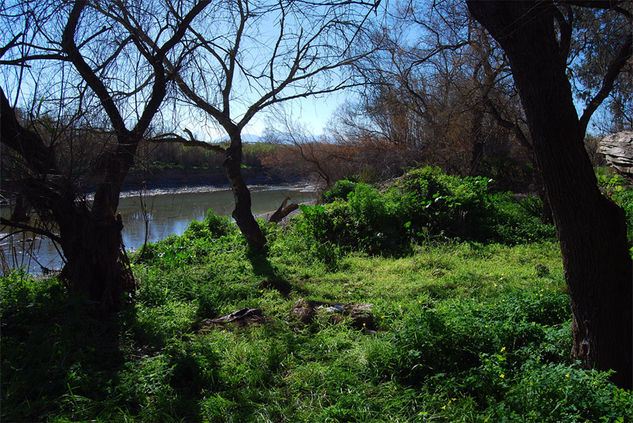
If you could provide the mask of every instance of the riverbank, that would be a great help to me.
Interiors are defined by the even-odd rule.
[[[512,246],[457,243],[419,245],[404,257],[369,256],[355,252],[327,263],[321,257],[329,251],[311,249],[299,232],[281,231],[271,236],[268,256],[252,256],[236,230],[217,239],[195,238],[196,231],[153,246],[146,257],[133,265],[139,288],[134,301],[113,319],[98,318],[83,309],[82,302],[68,295],[54,279],[35,283],[16,274],[4,284],[3,307],[2,372],[7,382],[2,410],[2,421],[207,421],[211,422],[452,421],[520,421],[527,415],[534,421],[631,421],[631,392],[619,390],[609,383],[607,373],[582,370],[569,356],[571,335],[569,300],[564,291],[564,274],[557,244],[548,242]],[[241,314],[250,318],[227,323]]]
[[[170,189],[182,187],[201,186],[214,186],[220,188],[229,188],[229,183],[223,168],[201,169],[173,168],[169,169],[139,170],[131,171],[125,179],[124,191],[130,191],[142,189]],[[247,185],[294,185],[307,182],[305,176],[295,175],[283,175],[266,168],[243,168],[242,173]]]
[[[231,189],[223,167],[209,169],[175,168],[160,169],[156,168],[148,169],[138,169],[130,171],[124,180],[122,197],[144,190],[157,192],[164,191],[169,193],[222,190]],[[288,173],[283,175],[274,169],[260,167],[242,168],[242,174],[248,186],[312,186],[309,176]],[[19,185],[16,181],[2,180],[0,187],[0,207],[8,206],[10,198],[14,195],[13,188]],[[97,182],[95,178],[86,177],[80,184],[82,191],[89,195],[96,191]]]
[[[610,373],[583,369],[571,356],[571,312],[560,251],[551,227],[540,224],[538,202],[484,189],[487,180],[444,175],[436,168],[413,169],[384,193],[364,184],[340,183],[325,197],[333,201],[306,210],[286,227],[264,224],[268,250],[263,255],[250,250],[236,225],[210,213],[184,226],[182,233],[147,245],[142,256],[130,256],[137,288],[116,314],[95,313],[95,303],[74,295],[57,279],[45,279],[36,283],[21,271],[0,278],[2,337],[3,421],[94,421],[98,422],[149,421],[264,422],[427,422],[522,422],[633,421],[633,393],[609,383]],[[217,209],[202,197],[156,195],[147,200],[170,200],[175,210],[191,211],[195,206]],[[220,206],[230,203],[233,195],[226,189],[216,201]],[[271,209],[291,193],[275,190]]]

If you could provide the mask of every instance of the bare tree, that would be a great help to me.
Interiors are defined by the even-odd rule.
[[[463,2],[449,0],[433,3],[409,2],[399,3],[391,9],[390,17],[375,33],[376,53],[356,65],[356,70],[367,78],[368,83],[358,109],[363,118],[346,118],[341,120],[344,136],[381,138],[395,149],[408,148],[408,157],[416,157],[417,161],[439,165],[451,172],[476,175],[486,154],[510,155],[515,158],[530,156],[530,143],[525,136],[523,115],[507,61],[502,50],[468,14]]]
[[[295,174],[311,175],[315,181],[318,191],[323,191],[330,188],[338,180],[347,176],[356,170],[355,163],[358,151],[337,143],[325,135],[314,136],[301,124],[293,120],[291,116],[282,110],[278,110],[274,127],[267,128],[265,135],[266,141],[277,145],[275,152],[263,161],[268,164],[293,170]]]
[[[98,180],[93,202],[78,201],[81,192],[68,174],[63,173],[55,155],[56,143],[50,143],[37,132],[26,128],[18,119],[4,92],[0,98],[2,109],[1,143],[20,154],[29,172],[22,182],[22,192],[42,221],[51,221],[54,225],[45,230],[35,227],[27,227],[32,231],[38,231],[59,243],[66,260],[61,276],[69,281],[71,289],[84,293],[107,309],[118,304],[122,292],[134,290],[134,282],[121,239],[122,219],[116,212],[124,178],[133,164],[137,148],[166,95],[171,76],[164,64],[165,56],[178,53],[176,47],[194,18],[208,5],[209,1],[198,2],[178,20],[161,21],[154,19],[161,11],[161,4],[154,2],[140,5],[135,2],[114,1],[90,3],[86,0],[78,0],[71,3],[26,2],[7,5],[4,16],[13,16],[25,31],[16,35],[3,48],[2,64],[18,66],[18,78],[4,78],[13,84],[16,101],[28,94],[37,99],[38,93],[34,90],[42,83],[36,78],[44,77],[56,87],[49,92],[67,109],[71,103],[80,115],[96,107],[108,120],[104,131],[114,134],[114,142],[104,147],[92,164],[93,174]],[[50,62],[67,72],[72,72],[71,84],[51,71]],[[137,24],[137,28],[125,27],[109,16],[115,14],[124,16]],[[137,36],[141,26],[146,34],[151,34],[151,46],[147,39]],[[25,80],[23,68],[35,75],[30,82]],[[10,225],[20,227],[19,221],[4,221]],[[36,75],[33,69],[42,69]]]
[[[281,1],[265,1],[233,0],[217,3],[206,11],[205,18],[190,25],[186,47],[190,53],[186,61],[176,62],[165,57],[164,64],[173,74],[182,97],[181,101],[197,107],[204,114],[198,119],[211,118],[224,130],[229,139],[229,147],[212,146],[213,149],[224,155],[224,166],[234,194],[235,208],[232,215],[252,249],[260,251],[264,248],[266,240],[251,212],[251,196],[241,173],[242,153],[242,132],[255,115],[273,104],[329,93],[358,85],[343,69],[368,52],[356,49],[356,42],[363,34],[363,25],[378,5],[377,1],[349,1],[317,2],[300,0],[287,2]],[[196,142],[194,136],[167,134],[162,139]],[[175,20],[180,20],[181,11],[173,7],[171,14]],[[131,25],[123,16],[121,22],[125,25]]]

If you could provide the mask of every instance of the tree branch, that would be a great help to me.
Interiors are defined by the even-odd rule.
[[[82,77],[95,93],[101,102],[112,123],[113,127],[118,134],[123,134],[128,132],[123,119],[120,114],[112,98],[109,94],[105,86],[86,62],[80,52],[74,40],[75,33],[78,25],[80,16],[87,3],[87,0],[76,0],[70,14],[62,36],[62,47],[75,67]]]
[[[4,218],[0,218],[0,224],[31,232],[40,235],[47,237],[54,241],[54,242],[61,243],[61,238],[57,235],[53,234],[53,233],[40,228],[35,227],[25,224],[17,222],[12,221]]]
[[[36,133],[22,127],[18,122],[14,111],[11,107],[2,89],[0,87],[0,142],[6,145],[19,153],[33,170],[41,174],[45,174],[56,168],[54,156],[50,150]]]
[[[2,57],[7,51],[13,47],[18,44],[17,41],[23,34],[24,33],[18,33],[15,37],[4,46],[0,49],[0,57]]]
[[[184,130],[188,135],[190,139],[186,139],[180,135],[173,133],[167,133],[158,135],[158,136],[147,139],[145,140],[152,143],[177,143],[189,147],[197,147],[201,148],[218,153],[225,154],[227,150],[222,147],[202,141],[196,140],[193,135],[191,131],[185,128]]]
[[[486,99],[486,104],[491,113],[499,125],[507,129],[512,130],[522,146],[526,148],[529,152],[533,153],[533,147],[526,135],[520,127],[516,122],[512,122],[504,118],[490,98]]]
[[[608,67],[600,89],[596,95],[589,102],[580,119],[581,130],[585,133],[590,119],[593,114],[612,90],[615,81],[626,64],[632,55],[633,34],[629,33],[615,58]]]
[[[603,9],[613,9],[620,4],[624,4],[626,0],[561,0],[560,3],[582,7],[586,8]]]

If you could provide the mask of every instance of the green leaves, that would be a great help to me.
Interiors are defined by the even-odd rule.
[[[430,239],[453,238],[514,244],[555,238],[554,226],[541,223],[539,217],[543,205],[537,200],[530,199],[516,200],[510,193],[494,193],[489,190],[489,179],[478,177],[459,177],[445,174],[438,168],[426,167],[411,171],[395,182],[391,188],[381,192],[367,184],[340,180],[325,196],[331,203],[312,207],[302,206],[305,233],[322,242],[330,242],[350,250],[361,250],[373,254],[399,254],[408,250],[412,242],[426,241]]]

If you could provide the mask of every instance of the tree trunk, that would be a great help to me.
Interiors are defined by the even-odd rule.
[[[116,309],[120,303],[121,297],[124,291],[131,292],[135,291],[135,284],[130,265],[124,250],[121,235],[121,231],[123,227],[120,216],[105,218],[97,218],[85,209],[81,210],[76,208],[73,215],[66,215],[61,225],[60,235],[62,240],[62,248],[67,261],[61,275],[68,281],[70,289],[83,294],[95,302],[104,310]]]
[[[265,249],[266,239],[251,211],[251,196],[241,172],[242,154],[241,136],[239,132],[230,134],[231,144],[226,153],[226,158],[223,164],[230,182],[235,202],[235,207],[232,215],[245,238],[250,248],[257,252],[261,252]]]
[[[133,276],[123,248],[121,235],[122,223],[120,217],[115,215],[123,180],[132,163],[138,138],[129,133],[119,140],[119,151],[103,154],[99,164],[105,174],[95,196],[91,211],[85,203],[78,202],[75,188],[70,180],[62,175],[55,161],[54,151],[46,145],[38,134],[21,126],[2,91],[0,90],[0,113],[2,120],[0,135],[1,142],[20,153],[30,171],[30,176],[23,181],[20,195],[38,214],[43,221],[53,221],[56,225],[62,250],[67,261],[61,276],[68,281],[69,289],[86,295],[104,310],[117,309],[122,291],[132,292],[135,288]]]
[[[483,126],[484,110],[478,105],[476,105],[473,110],[474,114],[471,129],[472,136],[474,137],[472,149],[472,154],[469,172],[468,175],[473,176],[477,176],[482,161],[484,157],[484,152],[485,142],[483,139]]]
[[[123,292],[134,292],[135,282],[122,240],[123,223],[120,215],[116,213],[124,179],[133,163],[135,154],[140,138],[130,131],[118,135],[117,151],[103,153],[97,161],[98,170],[103,173],[103,178],[97,189],[91,209],[75,205],[64,213],[59,213],[57,220],[59,224],[63,251],[68,261],[62,273],[69,281],[71,289],[85,294],[104,309],[117,309]]]
[[[103,310],[117,310],[123,291],[134,292],[135,282],[123,247],[121,232],[123,226],[120,216],[115,216],[112,210],[95,209],[96,199],[91,211],[86,203],[78,201],[72,182],[58,175],[53,176],[49,174],[49,178],[35,178],[25,181],[22,192],[29,203],[43,220],[54,222],[58,233],[57,238],[66,259],[66,263],[60,276],[66,281],[71,291],[85,295]]]
[[[573,102],[570,84],[566,76],[565,59],[557,42],[554,21],[554,5],[550,2],[468,1],[468,7],[474,16],[501,45],[507,54],[528,120],[536,158],[541,171],[558,233],[573,315],[573,355],[587,366],[603,370],[612,369],[616,371],[613,380],[619,387],[632,388],[633,325],[632,306],[633,267],[626,240],[626,227],[623,211],[600,193],[590,161],[583,144],[584,135]]]

